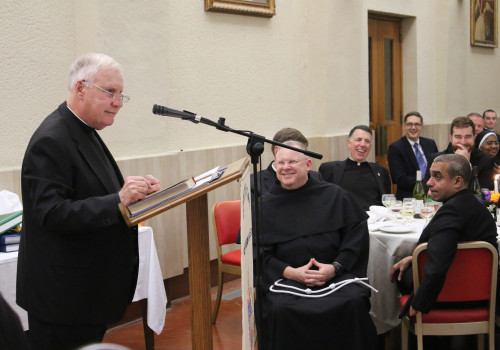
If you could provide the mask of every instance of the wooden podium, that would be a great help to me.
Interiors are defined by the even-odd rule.
[[[128,225],[132,226],[147,219],[186,202],[188,250],[189,278],[189,287],[191,302],[192,348],[198,350],[213,350],[211,318],[211,296],[209,236],[208,204],[207,193],[242,177],[250,162],[250,157],[245,157],[227,166],[222,176],[215,180],[191,191],[144,214],[131,218],[128,209],[120,204],[120,210]]]

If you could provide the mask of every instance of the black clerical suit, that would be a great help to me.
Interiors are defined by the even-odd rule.
[[[447,271],[453,261],[458,243],[468,241],[485,241],[497,248],[497,232],[495,223],[491,215],[483,204],[479,202],[475,196],[467,190],[462,190],[448,199],[438,211],[423,231],[416,245],[428,242],[428,260],[425,267],[425,275],[416,294],[408,300],[405,310],[407,313],[410,304],[416,310],[427,313],[432,309],[445,281]],[[401,287],[402,291],[412,290],[412,269],[411,264],[404,273]]]
[[[416,171],[420,169],[415,154],[414,150],[407,137],[403,136],[402,138],[394,142],[389,146],[387,155],[392,182],[397,185],[396,198],[399,200],[409,197],[413,197],[413,191],[416,181]],[[421,136],[418,141],[426,158],[431,155],[438,152],[435,140],[427,138]],[[430,167],[430,163],[428,163],[426,167]]]
[[[118,192],[124,182],[119,169],[108,149],[95,131],[77,118],[64,102],[43,121],[31,138],[24,157],[21,176],[23,207],[23,233],[20,244],[17,279],[17,303],[27,311],[29,315],[47,323],[61,325],[104,325],[121,320],[135,288],[138,262],[137,227],[128,228],[118,209],[119,197]]]
[[[470,155],[470,162],[472,166],[477,166],[478,170],[478,178],[481,188],[486,188],[493,189],[494,169],[494,162],[495,158],[491,157],[485,153],[475,148],[473,148]],[[432,163],[437,156],[444,154],[454,154],[452,147],[451,142],[445,151],[435,153],[427,157],[428,163],[426,173],[423,182],[424,187],[427,191],[427,182],[430,178],[430,170]]]
[[[309,287],[314,290],[322,289],[331,283],[355,277],[365,277],[368,260],[369,237],[366,221],[367,216],[344,190],[337,186],[309,176],[308,182],[300,188],[293,190],[285,190],[277,183],[262,198],[262,213],[261,240],[264,250],[263,322],[259,336],[259,349],[266,350],[322,349],[355,350],[375,349],[376,333],[374,324],[369,315],[370,304],[369,299],[370,291],[367,287],[356,284],[349,285],[321,298],[308,298],[287,294],[270,292],[268,287],[282,276],[287,265],[296,268],[307,264],[312,257],[319,262],[329,264],[335,261],[341,264],[345,271],[341,276],[336,276],[323,287]],[[299,282],[283,279],[281,283],[302,288],[307,288]]]
[[[382,194],[391,193],[391,184],[388,170],[384,167],[376,163],[369,162],[357,163],[349,158],[343,161],[335,161],[322,163],[319,168],[319,172],[324,180],[340,186],[353,196],[357,203],[361,206],[363,210],[368,211],[371,205],[382,205],[381,198]],[[368,167],[373,177],[372,183],[376,183],[375,187],[369,185],[369,182],[361,181],[358,176],[345,177],[346,167],[351,167],[359,164],[359,172],[363,171],[362,167]],[[353,182],[346,185],[346,181]]]

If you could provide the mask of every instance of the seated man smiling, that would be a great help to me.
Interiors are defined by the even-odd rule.
[[[264,253],[264,277],[261,333],[259,337],[259,349],[338,349],[343,350],[376,349],[376,329],[369,315],[371,290],[357,280],[345,285],[349,279],[366,277],[369,241],[366,213],[353,201],[345,191],[336,185],[318,180],[307,175],[312,163],[304,154],[281,147],[276,150],[276,173],[279,181],[263,196],[261,241]],[[289,142],[290,146],[301,148],[299,143]],[[328,287],[335,283],[334,291]]]
[[[347,191],[363,210],[368,211],[371,205],[377,205],[382,206],[381,198],[382,194],[391,193],[391,183],[388,170],[384,167],[376,163],[366,161],[372,146],[372,131],[367,125],[358,125],[351,130],[347,141],[347,145],[349,149],[349,157],[343,161],[324,162],[319,169],[320,174],[324,180],[338,185]]]

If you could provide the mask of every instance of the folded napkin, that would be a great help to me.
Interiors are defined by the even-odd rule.
[[[369,225],[375,223],[379,222],[383,222],[393,220],[396,218],[396,214],[387,208],[383,206],[377,206],[373,205],[375,206],[370,206],[369,210],[367,213],[369,216],[368,221],[367,221]]]

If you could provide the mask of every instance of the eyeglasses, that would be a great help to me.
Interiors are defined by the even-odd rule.
[[[405,126],[410,127],[408,128],[415,127],[420,127],[424,124],[420,123],[405,123]]]
[[[92,86],[108,94],[113,100],[118,101],[123,101],[121,102],[126,103],[130,100],[130,96],[124,95],[120,93],[114,92],[109,91],[102,88],[84,80],[81,81],[84,83],[84,84]]]
[[[278,161],[277,164],[279,166],[284,166],[288,165],[290,166],[294,166],[299,163],[299,161],[303,160],[304,159],[300,159],[298,160],[282,161]]]

